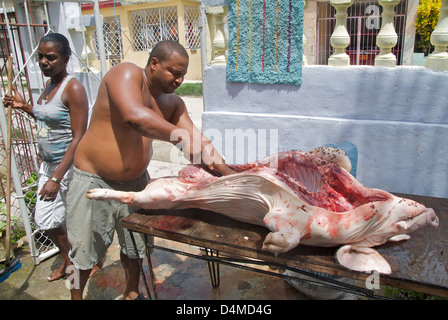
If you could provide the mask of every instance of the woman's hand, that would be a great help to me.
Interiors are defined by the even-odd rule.
[[[56,182],[50,179],[48,179],[44,185],[39,193],[40,197],[41,200],[48,201],[54,201],[59,191],[60,185]]]
[[[24,111],[32,115],[32,106],[24,99],[15,86],[12,86],[13,94],[14,95],[6,94],[5,95],[3,99],[3,103],[5,107],[11,107],[15,109],[19,109]]]

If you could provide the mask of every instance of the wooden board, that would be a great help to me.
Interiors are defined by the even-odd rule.
[[[122,224],[127,229],[171,240],[265,261],[341,276],[364,280],[372,274],[351,271],[341,266],[334,258],[337,248],[326,248],[300,245],[296,248],[286,253],[276,256],[272,253],[261,250],[263,241],[269,230],[263,227],[242,223],[213,212],[195,209],[186,210],[141,210],[122,220]],[[410,240],[395,243],[391,242],[375,248],[389,261],[392,268],[392,275],[380,275],[380,284],[447,297],[448,297],[448,233],[446,227],[448,223],[448,199],[403,195],[434,209],[440,220],[440,225],[438,229],[430,228],[421,229],[413,233]]]

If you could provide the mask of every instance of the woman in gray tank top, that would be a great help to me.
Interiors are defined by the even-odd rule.
[[[67,254],[70,248],[65,228],[66,206],[66,197],[68,190],[68,186],[73,174],[73,159],[75,150],[86,130],[88,121],[88,101],[85,89],[81,83],[67,73],[67,66],[71,53],[68,39],[60,33],[49,33],[41,39],[37,50],[38,64],[44,76],[49,77],[42,95],[33,106],[24,99],[15,87],[13,87],[13,96],[5,95],[4,102],[5,106],[11,105],[14,109],[19,109],[29,114],[36,119],[38,130],[37,137],[39,154],[43,160],[39,172],[38,197],[35,209],[35,223],[59,248],[64,260],[61,266],[52,272],[47,280],[52,281],[62,278],[66,275],[67,266],[71,264]]]

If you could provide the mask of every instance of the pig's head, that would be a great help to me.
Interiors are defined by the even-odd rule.
[[[367,233],[361,242],[348,244],[340,248],[337,253],[337,258],[340,263],[350,269],[358,271],[369,272],[373,270],[387,274],[391,273],[391,269],[387,261],[375,250],[371,247],[383,244],[388,241],[395,241],[406,240],[410,238],[409,234],[420,228],[428,226],[438,227],[439,223],[438,218],[432,208],[427,208],[423,205],[413,200],[391,196],[387,201],[377,201],[369,204],[372,214],[365,215],[364,218],[370,221]]]
[[[432,208],[427,208],[423,205],[413,200],[392,196],[389,201],[377,202],[373,204],[380,215],[379,219],[383,220],[377,231],[387,237],[384,242],[388,240],[400,240],[409,238],[407,235],[420,228],[428,226],[438,227],[439,223],[438,218]]]

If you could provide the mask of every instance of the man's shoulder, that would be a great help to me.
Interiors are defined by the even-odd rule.
[[[113,67],[107,72],[106,77],[107,75],[111,76],[111,75],[115,76],[118,74],[132,73],[137,72],[141,72],[143,69],[135,64],[130,62],[123,62],[118,64]]]
[[[184,107],[185,105],[181,97],[174,93],[166,93],[161,95],[160,95],[158,99],[159,101],[160,102],[167,106],[176,107],[176,108],[180,107]]]

